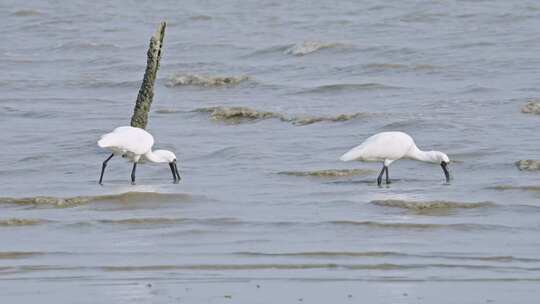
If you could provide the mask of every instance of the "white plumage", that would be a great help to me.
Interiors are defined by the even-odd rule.
[[[176,157],[173,152],[165,150],[160,150],[152,151],[152,147],[154,143],[154,139],[152,135],[143,129],[129,126],[123,126],[115,129],[111,132],[103,135],[97,143],[99,147],[110,150],[113,153],[103,162],[101,174],[99,183],[102,184],[103,174],[108,161],[115,155],[120,155],[128,159],[134,163],[131,177],[134,184],[135,182],[136,163],[146,160],[155,163],[169,163],[175,184],[181,179],[176,164]]]
[[[341,156],[339,160],[346,161],[358,160],[368,162],[383,162],[383,168],[377,180],[379,185],[381,184],[382,176],[386,170],[386,182],[390,183],[388,175],[388,166],[396,160],[404,158],[427,162],[440,164],[444,171],[447,182],[449,181],[449,175],[447,166],[450,161],[447,155],[438,151],[423,151],[418,148],[411,136],[403,132],[381,132],[368,138],[359,145],[353,148]]]
[[[117,155],[127,156],[131,161],[138,162],[140,157],[150,151],[154,143],[154,139],[152,135],[143,129],[127,126],[115,128],[113,131],[102,136],[97,145],[102,148],[107,148]]]

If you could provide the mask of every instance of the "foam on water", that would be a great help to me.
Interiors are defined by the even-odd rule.
[[[384,207],[389,207],[405,209],[415,211],[427,212],[440,210],[443,209],[451,210],[452,209],[471,209],[491,207],[497,206],[491,202],[474,202],[470,203],[464,202],[440,201],[409,201],[393,199],[388,200],[377,200],[371,201],[371,204]]]
[[[529,102],[521,108],[521,111],[524,113],[535,114],[540,115],[540,101],[534,100]]]
[[[540,160],[534,160],[528,159],[526,160],[520,160],[515,163],[519,170],[532,171],[536,171],[540,170]]]
[[[238,124],[243,122],[247,122],[251,121],[264,119],[275,118],[284,119],[283,115],[278,113],[265,111],[260,111],[246,107],[227,107],[219,106],[217,107],[201,108],[194,110],[197,112],[210,113],[210,117],[212,120],[219,121],[232,124]]]
[[[219,121],[231,124],[237,124],[254,121],[275,118],[281,121],[291,123],[298,126],[303,126],[321,122],[341,122],[359,118],[372,116],[373,114],[364,113],[342,114],[334,116],[291,116],[280,113],[268,111],[262,111],[246,107],[234,107],[219,106],[215,107],[199,108],[194,111],[197,112],[210,113],[210,117],[212,120]],[[174,110],[170,112],[166,111],[160,111],[160,113],[177,113]]]

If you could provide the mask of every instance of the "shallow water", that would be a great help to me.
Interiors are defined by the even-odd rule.
[[[540,269],[540,177],[536,171],[519,171],[514,162],[524,159],[538,159],[537,128],[540,116],[520,112],[522,107],[539,96],[540,42],[535,33],[540,15],[540,5],[534,1],[376,1],[327,3],[310,1],[245,3],[239,2],[164,1],[157,4],[123,0],[112,2],[1,1],[0,6],[0,69],[0,127],[3,131],[0,164],[0,298],[2,303],[68,302],[77,303],[189,302],[194,303],[265,303],[288,302],[333,303],[364,301],[371,303],[536,303],[539,295]],[[159,148],[175,150],[179,157],[182,183],[174,185],[167,166],[140,165],[136,187],[129,184],[130,165],[119,159],[110,160],[103,187],[96,185],[101,164],[108,154],[95,145],[100,135],[120,125],[128,124],[145,66],[148,39],[162,19],[168,20],[164,51],[149,126]],[[398,129],[412,134],[420,148],[446,151],[454,161],[450,167],[454,180],[446,186],[441,168],[409,161],[397,161],[389,170],[394,183],[378,189],[375,180],[380,164],[340,163],[338,157],[372,133]],[[246,107],[253,111],[235,115],[234,123],[203,111],[215,107]]]

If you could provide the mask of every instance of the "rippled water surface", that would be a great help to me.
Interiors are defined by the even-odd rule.
[[[0,2],[0,128],[3,134],[0,143],[0,303],[359,303],[537,303],[540,293],[540,178],[537,171],[518,171],[516,160],[538,158],[538,115],[521,113],[522,106],[540,95],[540,5],[535,1],[269,1],[157,1],[4,1]],[[161,19],[169,21],[149,126],[158,147],[177,151],[183,181],[175,186],[166,165],[139,165],[137,186],[129,185],[130,165],[118,157],[111,160],[103,187],[96,185],[100,167],[107,154],[95,145],[99,136],[115,127],[128,124],[144,69],[148,40]],[[450,167],[454,179],[449,186],[444,184],[440,167],[408,161],[395,162],[389,170],[394,183],[378,188],[375,181],[380,165],[338,162],[340,155],[373,133],[398,129],[410,133],[421,148],[445,151],[453,161]]]

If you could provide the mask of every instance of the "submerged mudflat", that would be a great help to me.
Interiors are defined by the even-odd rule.
[[[481,1],[423,1],[278,2],[272,1],[214,3],[189,0],[135,4],[124,0],[107,3],[78,1],[46,2],[0,2],[0,68],[0,128],[3,132],[0,147],[0,303],[510,303],[537,303],[540,296],[540,177],[538,159],[540,40],[535,38],[540,20],[540,6],[537,2]],[[101,164],[108,155],[95,145],[100,135],[119,125],[128,124],[144,70],[148,39],[161,19],[169,21],[149,126],[158,147],[176,151],[183,182],[173,185],[168,166],[139,165],[137,186],[129,185],[131,166],[121,159],[111,159],[103,187],[96,185]],[[446,185],[441,167],[407,161],[398,161],[389,168],[393,184],[378,188],[375,180],[381,164],[341,163],[339,156],[375,132],[395,130],[411,133],[420,148],[445,151],[451,158],[452,183]]]

